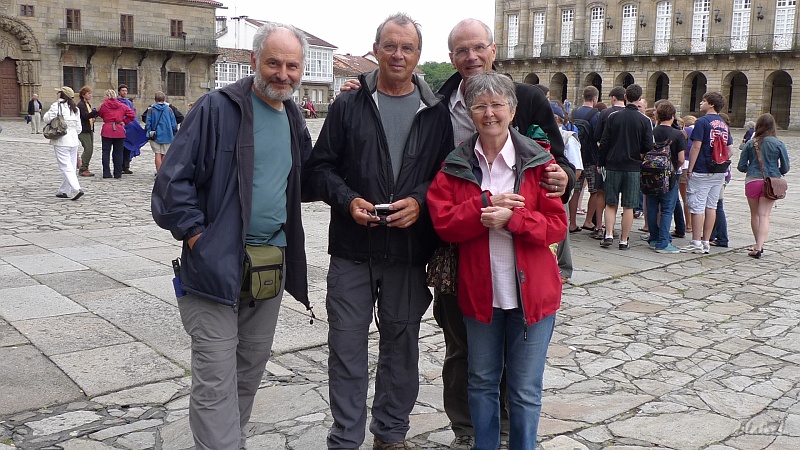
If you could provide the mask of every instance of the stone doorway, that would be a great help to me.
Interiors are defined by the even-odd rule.
[[[722,87],[723,95],[727,94],[727,104],[725,109],[730,118],[730,124],[734,127],[742,127],[747,119],[746,114],[748,83],[747,77],[741,72],[733,72],[724,78]]]
[[[566,75],[558,71],[551,79],[549,89],[550,87],[550,100],[556,102],[560,104],[567,98],[568,94],[568,81]]]
[[[699,110],[699,105],[703,95],[705,95],[707,88],[707,80],[704,74],[700,72],[692,72],[684,79],[683,90],[683,102],[681,111],[686,111],[682,114],[694,115],[698,117],[702,116]]]
[[[591,72],[593,73],[588,74],[585,80],[585,86],[593,86],[599,91],[598,101],[603,101],[602,81],[603,81],[601,76],[595,72]]]
[[[20,94],[20,86],[18,81],[15,61],[7,57],[0,62],[0,117],[19,117],[21,101]]]
[[[792,96],[792,80],[790,75],[784,71],[776,71],[768,76],[766,80],[764,96],[765,110],[769,112],[774,116],[777,126],[782,129],[788,129],[790,120],[790,107]]]

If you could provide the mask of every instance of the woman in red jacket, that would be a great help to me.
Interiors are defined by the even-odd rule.
[[[465,99],[478,133],[449,154],[427,193],[427,203],[436,230],[443,240],[457,244],[459,252],[458,280],[458,302],[464,316],[468,340],[468,398],[475,434],[475,450],[495,449],[499,446],[500,426],[499,387],[504,364],[509,394],[510,448],[535,450],[542,392],[542,382],[547,350],[561,298],[561,284],[558,266],[550,245],[564,240],[567,229],[566,215],[560,199],[547,197],[539,185],[546,166],[554,162],[553,158],[537,144],[509,127],[514,115],[517,102],[513,82],[501,74],[486,73],[471,77],[466,84]]]
[[[116,91],[112,89],[105,90],[105,100],[96,114],[103,119],[103,124],[101,132],[102,144],[102,154],[103,178],[111,178],[112,174],[109,166],[111,157],[113,158],[113,177],[118,179],[121,178],[122,170],[123,145],[125,137],[125,125],[131,122],[135,119],[135,113],[129,107],[118,100]]]

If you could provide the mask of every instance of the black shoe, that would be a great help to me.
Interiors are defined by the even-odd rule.
[[[609,247],[613,242],[613,238],[611,237],[606,237],[600,242],[600,246],[603,247]]]
[[[103,178],[105,179],[109,178],[113,178],[112,177],[111,175],[103,175],[102,179]]]
[[[622,250],[628,250],[630,247],[630,243],[628,242],[624,243],[619,243],[619,249]]]
[[[68,195],[65,193],[59,193],[55,195],[58,198],[68,198]]]
[[[127,174],[129,175],[134,173],[131,170],[127,169],[123,169],[122,172],[122,174]]]
[[[82,197],[84,195],[84,191],[80,190],[79,190],[77,194],[70,200],[75,201]]]
[[[679,238],[684,238],[685,236],[686,235],[682,233],[680,234],[678,233],[673,231],[671,234],[672,237]]]

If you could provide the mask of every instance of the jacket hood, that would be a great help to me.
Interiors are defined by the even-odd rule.
[[[152,106],[153,109],[157,111],[164,111],[169,110],[169,105],[165,103],[154,103]]]
[[[522,170],[543,164],[553,159],[552,155],[546,151],[543,147],[533,140],[526,137],[513,128],[509,128],[510,133],[510,137],[515,148],[517,167]],[[466,165],[472,166],[471,162],[475,157],[474,149],[479,136],[476,132],[472,137],[464,142],[450,153],[444,161],[445,165],[443,170],[447,169],[447,165],[457,165],[462,167]]]
[[[112,109],[118,109],[123,108],[124,105],[116,98],[112,98],[114,99],[106,99],[104,102],[107,108]]]
[[[417,76],[417,74],[412,74],[412,82],[419,88],[421,100],[429,107],[439,103],[441,99],[434,93],[423,79]],[[378,79],[379,69],[373,71],[362,75],[359,78],[361,85],[366,87],[370,95],[374,94],[376,92]]]

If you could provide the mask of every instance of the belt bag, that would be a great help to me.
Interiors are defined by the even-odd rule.
[[[268,300],[277,297],[281,291],[284,260],[284,253],[283,248],[269,245],[259,246],[252,246],[246,245],[245,250],[244,273],[242,287],[242,294],[248,293],[256,300]]]

